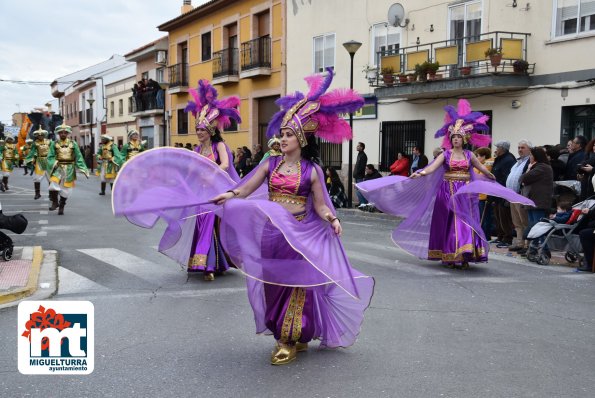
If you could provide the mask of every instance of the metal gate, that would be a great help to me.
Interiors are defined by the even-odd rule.
[[[338,144],[329,142],[319,138],[318,137],[317,141],[319,148],[320,154],[320,158],[324,166],[331,167],[335,169],[341,169],[342,165],[342,144]]]
[[[388,171],[391,164],[396,160],[398,151],[410,156],[415,146],[423,149],[425,140],[425,120],[417,120],[413,121],[389,121],[381,123],[380,144],[380,158],[379,171]]]

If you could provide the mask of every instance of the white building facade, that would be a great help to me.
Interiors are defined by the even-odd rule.
[[[287,92],[306,89],[302,78],[331,65],[336,71],[333,87],[349,87],[350,58],[342,43],[353,40],[363,43],[354,56],[354,88],[368,98],[365,112],[354,119],[354,142],[364,141],[369,161],[384,170],[396,159],[397,150],[410,154],[413,146],[421,146],[430,159],[433,149],[441,144],[433,135],[442,125],[445,105],[456,104],[458,98],[468,98],[474,109],[490,114],[493,141],[508,140],[515,146],[519,139],[528,139],[537,145],[564,143],[578,134],[595,139],[595,58],[590,55],[595,47],[595,0],[546,0],[532,3],[494,0],[476,0],[445,2],[438,0],[405,0],[401,2],[404,12],[400,22],[388,21],[388,12],[394,0],[312,0],[287,7]],[[415,74],[415,65],[440,61],[437,80],[398,83],[399,75]],[[494,67],[484,53],[489,48],[503,52],[500,65]],[[383,79],[382,70],[392,66],[392,83]],[[343,145],[341,163],[346,168],[348,158],[347,145]],[[528,62],[526,71],[515,70],[517,61]]]

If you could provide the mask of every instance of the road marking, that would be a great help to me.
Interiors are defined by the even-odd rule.
[[[58,267],[58,294],[68,294],[91,291],[109,291],[110,289],[95,282],[88,278],[82,276],[63,267]]]
[[[177,298],[195,298],[218,297],[224,295],[241,293],[245,294],[246,288],[242,287],[243,288],[230,288],[212,289],[198,290],[194,289],[190,290],[174,290],[170,291],[166,290],[160,290],[156,293],[143,291],[126,293],[118,293],[106,295],[95,294],[87,295],[85,293],[85,299],[89,300],[98,299],[120,299],[144,297],[157,297],[161,296]]]
[[[38,232],[34,235],[36,236],[43,237],[47,236],[47,232],[45,231],[42,231]]]
[[[48,224],[48,220],[39,220],[38,223],[43,225]]]
[[[447,275],[448,273],[436,268],[430,268],[421,264],[413,264],[388,258],[347,250],[346,252],[352,263],[356,263],[358,261],[364,262],[368,264],[380,266],[392,269],[424,276],[434,276]]]
[[[374,225],[374,224],[356,223],[357,222],[344,221],[343,224],[353,225],[360,226],[369,227],[373,227]]]
[[[92,257],[98,260],[119,268],[119,269],[132,274],[140,278],[154,282],[155,278],[152,276],[156,275],[167,276],[178,275],[186,277],[186,274],[181,272],[181,268],[176,264],[171,261],[167,261],[162,264],[157,264],[139,257],[133,255],[115,248],[97,248],[93,249],[78,249],[77,251]],[[147,275],[151,275],[151,278],[143,278]]]

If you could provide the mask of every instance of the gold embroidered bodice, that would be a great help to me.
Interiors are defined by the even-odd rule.
[[[72,140],[67,139],[63,141],[60,140],[55,142],[56,157],[57,161],[66,163],[67,162],[74,162],[75,158],[74,146]]]
[[[142,146],[141,142],[137,141],[130,141],[128,145],[127,155],[126,156],[126,160],[128,160],[133,157],[140,153]]]
[[[104,160],[108,160],[108,161],[112,160],[113,156],[112,148],[113,144],[113,142],[110,142],[106,144],[102,144],[101,157]]]
[[[5,143],[3,153],[2,155],[4,160],[15,160],[16,158],[16,148],[15,144],[7,143]]]
[[[50,140],[45,138],[41,140],[36,140],[35,139],[34,144],[36,147],[37,153],[37,157],[40,158],[46,158],[49,152],[50,146]]]

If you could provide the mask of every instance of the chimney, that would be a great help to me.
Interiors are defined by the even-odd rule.
[[[181,14],[184,14],[193,10],[192,1],[190,0],[183,0],[183,4],[181,8]]]

